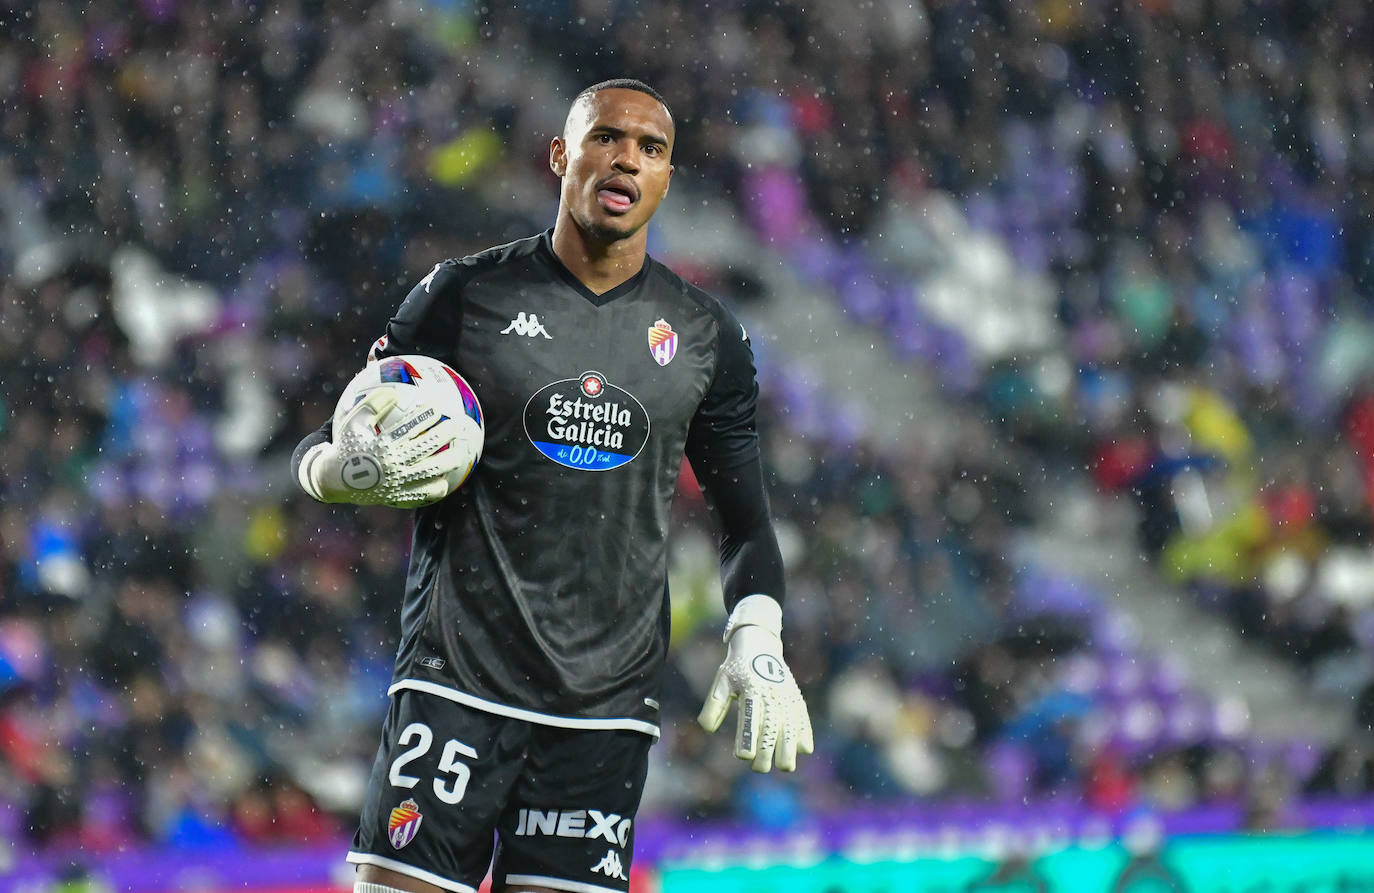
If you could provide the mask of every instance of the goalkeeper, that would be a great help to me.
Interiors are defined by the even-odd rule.
[[[574,98],[561,134],[551,140],[549,164],[562,183],[555,225],[541,234],[437,265],[406,296],[369,358],[420,353],[448,363],[470,381],[482,401],[487,431],[481,461],[461,488],[448,493],[449,456],[466,457],[454,428],[419,426],[383,389],[300,443],[292,460],[297,482],[315,500],[416,508],[390,708],[349,860],[358,866],[357,892],[476,890],[490,866],[496,891],[626,891],[649,748],[659,735],[658,694],[668,641],[667,540],[671,504],[683,455],[690,461],[717,521],[726,608],[725,654],[698,719],[709,731],[719,727],[737,701],[734,751],[757,771],[790,770],[813,746],[810,719],[781,649],[783,571],[765,494],[755,422],[757,386],[749,337],[726,308],[646,254],[647,225],[669,187],[674,124],[663,98],[640,81],[621,79],[591,86]],[[361,463],[378,473],[351,474]]]

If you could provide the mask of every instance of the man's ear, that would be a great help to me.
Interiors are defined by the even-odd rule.
[[[555,137],[551,140],[549,155],[549,165],[552,171],[560,178],[566,174],[567,165],[566,147],[561,137]]]
[[[663,195],[664,198],[668,193],[671,182],[672,176],[675,169],[673,165],[669,165],[667,182],[666,180]]]

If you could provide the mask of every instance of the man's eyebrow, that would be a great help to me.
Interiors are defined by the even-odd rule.
[[[626,135],[626,131],[611,125],[594,125],[588,130],[589,135],[604,133],[618,139]],[[643,138],[648,142],[666,147],[668,145],[666,137],[655,135],[657,134],[645,134]]]

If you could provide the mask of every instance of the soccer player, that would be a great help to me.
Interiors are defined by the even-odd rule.
[[[358,865],[357,892],[475,890],[491,865],[497,891],[626,891],[649,747],[659,734],[657,693],[668,642],[666,548],[671,502],[684,453],[705,490],[718,527],[726,608],[726,654],[698,720],[713,732],[739,700],[735,752],[757,771],[788,770],[813,747],[810,720],[780,644],[783,571],[766,501],[755,423],[756,381],[748,335],[726,308],[646,254],[646,226],[669,188],[675,124],[662,97],[638,80],[597,83],[576,96],[548,159],[562,186],[555,226],[542,234],[438,265],[410,291],[369,358],[421,353],[449,363],[473,385],[487,417],[483,457],[466,482],[450,495],[444,479],[451,431],[414,424],[385,389],[373,391],[333,428],[330,422],[299,444],[292,465],[301,488],[320,501],[417,507],[389,714],[349,860]],[[342,472],[349,458],[365,451],[383,472],[368,490],[354,490]]]

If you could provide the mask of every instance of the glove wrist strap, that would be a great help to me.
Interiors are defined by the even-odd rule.
[[[328,443],[320,443],[310,448],[303,457],[298,468],[298,482],[302,489],[315,500],[325,502],[324,497],[313,478],[312,473],[313,468],[322,453],[332,446]]]
[[[745,597],[738,602],[731,613],[723,634],[723,641],[728,642],[732,633],[738,628],[744,626],[759,626],[781,638],[782,610],[780,603],[772,597],[764,594],[754,594]]]

